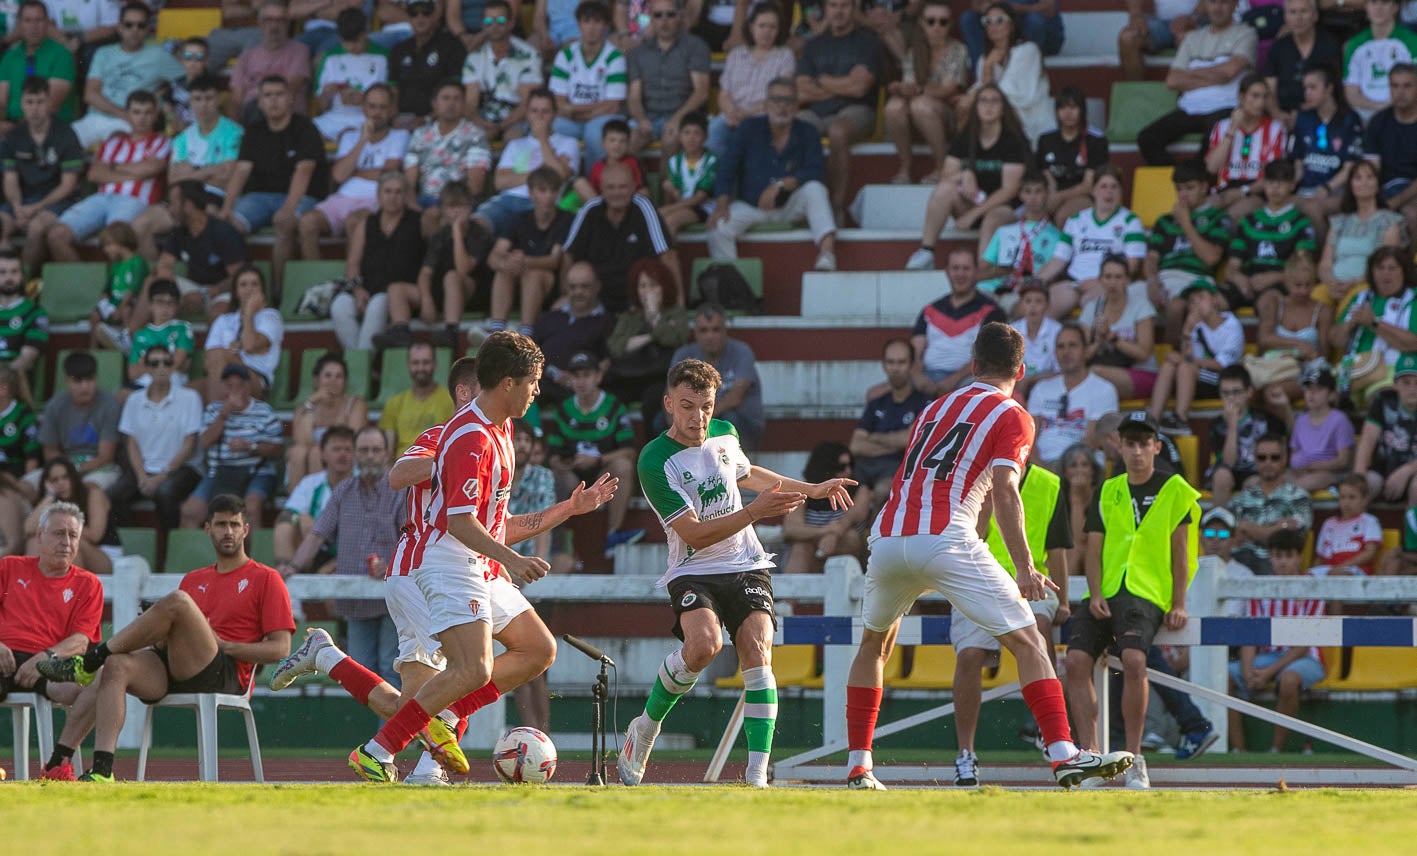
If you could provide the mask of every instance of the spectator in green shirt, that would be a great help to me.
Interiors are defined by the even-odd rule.
[[[5,114],[0,123],[0,130],[8,132],[10,125],[22,118],[20,88],[26,78],[41,77],[47,80],[50,102],[51,114],[72,121],[74,106],[72,96],[75,79],[75,64],[73,56],[64,45],[48,37],[50,21],[46,7],[40,0],[24,0],[19,6],[16,31],[20,36],[0,58],[0,104],[5,104]]]

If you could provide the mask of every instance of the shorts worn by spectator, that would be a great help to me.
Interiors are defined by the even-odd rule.
[[[415,0],[406,4],[412,33],[408,38],[395,44],[389,51],[389,81],[400,93],[399,112],[420,122],[431,113],[433,97],[442,81],[456,81],[464,65],[466,49],[460,40],[443,27],[437,4],[431,0]]]
[[[73,680],[78,674],[102,671],[95,682],[81,691],[47,766],[57,766],[96,724],[94,765],[89,774],[96,780],[111,780],[113,755],[126,713],[125,697],[131,688],[143,686],[142,700],[150,704],[173,692],[245,694],[256,664],[276,663],[289,652],[294,623],[288,591],[278,572],[247,557],[243,546],[249,530],[239,498],[225,495],[214,498],[205,526],[216,553],[216,564],[186,573],[177,591],[163,598],[105,642],[83,656],[48,663],[57,677]]]
[[[47,8],[38,0],[17,3],[18,12],[13,31],[18,36],[0,58],[0,105],[4,110],[3,119],[7,122],[17,122],[24,117],[21,100],[24,81],[32,77],[39,78],[43,83],[52,115],[66,121],[72,120],[74,115],[72,93],[76,77],[74,57],[66,46],[48,37],[50,22]]]
[[[102,490],[107,488],[118,478],[119,470],[117,463],[118,425],[121,407],[113,394],[97,387],[97,363],[91,354],[81,351],[69,354],[61,367],[66,388],[50,398],[44,409],[39,437],[46,462],[61,457],[73,463],[84,480]],[[37,491],[42,471],[35,470],[25,477]]]
[[[116,134],[131,134],[134,129],[127,105],[134,92],[155,92],[160,84],[174,80],[184,74],[184,68],[162,45],[147,42],[153,13],[142,3],[130,2],[123,5],[118,32],[120,41],[99,48],[95,53],[87,77],[83,100],[89,111],[73,125],[80,144],[86,149]]]
[[[366,92],[377,84],[388,84],[389,78],[387,50],[369,43],[364,13],[358,8],[345,8],[338,16],[339,46],[325,54],[316,73],[315,92],[321,111],[313,122],[327,140],[339,140],[344,132],[358,129],[367,121],[367,111],[363,110]]]
[[[376,84],[363,94],[362,103],[363,124],[339,132],[334,161],[331,165],[331,177],[339,185],[335,192],[299,218],[300,249],[302,258],[310,260],[320,259],[320,239],[326,235],[340,236],[357,214],[374,210],[379,205],[379,178],[385,171],[401,171],[410,138],[409,131],[393,128],[394,94],[386,84]]]
[[[694,320],[694,341],[679,348],[671,358],[671,365],[675,365],[686,359],[697,359],[708,363],[715,368],[723,380],[716,393],[714,418],[728,422],[737,430],[743,448],[751,450],[760,447],[766,421],[761,384],[753,351],[746,343],[728,336],[726,316],[722,308],[710,303],[699,304]]]
[[[285,3],[280,0],[265,0],[258,10],[257,42],[240,51],[229,78],[231,94],[227,104],[228,115],[244,124],[261,120],[259,100],[261,82],[269,76],[279,76],[285,79],[292,92],[297,111],[303,114],[307,108],[312,67],[312,56],[308,46],[289,38],[290,16]],[[213,33],[210,38],[209,66],[214,73],[225,67],[225,61],[218,65],[213,62],[219,55],[217,33]]]
[[[1236,516],[1238,533],[1243,543],[1234,550],[1234,558],[1259,575],[1271,574],[1268,543],[1277,531],[1295,531],[1302,537],[1314,526],[1310,494],[1292,482],[1287,475],[1288,453],[1287,444],[1282,434],[1268,434],[1255,444],[1255,460],[1258,479],[1234,497],[1229,506]]]
[[[147,389],[131,394],[124,403],[117,429],[126,443],[127,465],[119,479],[106,491],[122,519],[130,519],[129,505],[140,496],[155,500],[160,527],[170,530],[179,526],[181,504],[200,481],[202,464],[196,439],[202,428],[203,405],[200,397],[195,391],[173,383],[174,356],[163,343],[150,345],[139,358],[150,379]]]
[[[377,426],[391,436],[395,448],[406,449],[412,446],[422,432],[430,426],[446,422],[454,413],[453,401],[445,386],[435,381],[436,351],[430,344],[419,342],[410,346],[407,355],[407,367],[411,384],[409,388],[391,397],[382,412]]]
[[[963,248],[950,251],[947,262],[949,293],[922,309],[912,327],[911,342],[915,352],[915,364],[912,368],[912,379],[917,389],[934,398],[967,385],[972,379],[972,356],[975,339],[981,326],[992,321],[1007,322],[1007,317],[997,303],[977,291],[976,282],[977,269],[972,251]]]
[[[5,135],[3,165],[5,174],[3,182],[4,202],[0,206],[0,238],[9,239],[23,231],[38,238],[24,243],[24,261],[31,269],[38,270],[44,258],[45,242],[42,237],[59,216],[75,202],[84,166],[84,152],[67,121],[53,117],[50,99],[40,78],[28,78],[20,87],[24,119],[13,125]]]
[[[347,260],[347,276],[359,278],[353,292],[337,295],[331,306],[331,317],[341,344],[347,350],[366,350],[408,345],[408,341],[386,342],[381,335],[389,322],[407,329],[408,315],[400,293],[415,286],[424,245],[420,224],[421,214],[408,205],[409,184],[402,172],[386,171],[378,179],[378,208],[370,215],[354,223],[351,230]],[[451,341],[442,336],[435,344],[454,345],[456,338],[456,327]]]
[[[182,507],[181,514],[184,528],[194,528],[208,513],[208,505],[218,493],[244,497],[244,508],[258,527],[260,513],[266,499],[273,494],[276,486],[276,460],[285,454],[280,422],[269,405],[252,397],[252,373],[243,365],[231,362],[221,372],[220,389],[223,394],[205,407],[200,443],[205,452],[205,475]]]
[[[254,384],[251,395],[262,396],[271,389],[280,357],[284,330],[279,311],[269,306],[262,274],[258,269],[248,265],[233,274],[233,310],[218,317],[210,325],[205,342],[205,367],[208,378],[208,400],[214,400],[222,397],[217,388],[227,365],[242,365],[251,371]]]
[[[705,149],[708,122],[703,114],[696,112],[681,118],[678,138],[680,150],[665,162],[666,177],[661,180],[659,213],[674,238],[683,226],[706,222],[716,208],[715,195],[717,187],[718,155]]]
[[[461,73],[466,99],[466,118],[481,129],[489,140],[509,139],[524,133],[526,103],[531,92],[544,84],[540,53],[529,43],[511,34],[515,26],[508,0],[490,0],[484,6],[486,38],[480,47],[467,53]]]
[[[1027,406],[1037,426],[1033,455],[1037,463],[1055,472],[1060,472],[1064,451],[1080,443],[1094,450],[1100,448],[1101,439],[1097,430],[1097,420],[1104,415],[1118,410],[1119,400],[1116,388],[1088,368],[1082,327],[1070,323],[1057,333],[1054,351],[1061,373],[1034,383],[1029,393]]]
[[[292,429],[292,442],[286,454],[285,476],[287,485],[298,485],[307,474],[318,472],[324,467],[323,440],[330,429],[341,426],[356,430],[368,424],[367,402],[348,391],[349,371],[343,358],[338,352],[327,352],[316,361],[313,371],[314,392],[296,408]]]
[[[480,286],[485,289],[488,283],[487,262],[495,238],[481,220],[473,219],[471,200],[463,184],[445,186],[441,205],[437,210],[441,217],[433,222],[437,229],[428,240],[426,251],[417,267],[415,282],[401,281],[390,289],[390,318],[393,323],[407,323],[415,310],[425,322],[436,323],[441,312],[442,328],[433,332],[432,337],[435,345],[455,346],[465,305]]]
[[[800,117],[830,139],[826,181],[834,212],[844,208],[850,179],[850,146],[869,137],[874,129],[878,87],[883,75],[883,59],[880,41],[872,30],[856,25],[854,4],[849,0],[827,0],[823,5],[827,30],[807,43],[798,64],[796,78],[799,100],[803,107]],[[848,79],[842,94],[834,94],[822,85],[822,80]]]
[[[489,332],[506,328],[515,294],[519,296],[520,333],[529,335],[547,297],[553,293],[563,257],[563,247],[574,216],[556,205],[561,180],[559,173],[548,167],[540,167],[532,173],[526,184],[533,207],[517,215],[509,229],[497,237],[488,258],[488,265],[493,272]]]
[[[850,438],[849,452],[854,456],[854,477],[874,494],[888,495],[890,483],[901,464],[915,418],[932,400],[911,384],[910,370],[914,362],[914,348],[907,339],[893,338],[883,347],[882,368],[886,377],[886,390],[872,397],[870,393],[859,421]]]
[[[355,430],[346,425],[338,424],[321,429],[318,444],[318,457],[323,466],[295,482],[285,503],[277,517],[273,535],[273,552],[277,567],[291,561],[304,537],[308,535],[335,488],[353,474],[355,455]],[[334,548],[327,544],[312,561],[311,566],[317,573],[329,573],[333,571]]]
[[[429,213],[427,227],[445,187],[453,183],[463,183],[476,197],[485,186],[488,173],[491,168],[491,157],[486,136],[476,123],[464,118],[464,96],[462,88],[455,81],[447,80],[437,85],[431,97],[432,116],[429,122],[413,131],[403,158],[403,167],[412,184],[411,190],[418,207]]]
[[[688,31],[691,24],[680,11],[678,0],[650,0],[649,6],[653,21],[651,33],[627,55],[629,84],[626,102],[633,129],[630,151],[639,151],[655,140],[659,140],[664,157],[679,151],[679,124],[687,114],[706,108],[709,92],[710,48],[702,39]]]
[[[565,240],[565,254],[570,260],[589,262],[602,288],[601,298],[610,312],[621,312],[628,306],[628,274],[634,263],[645,258],[657,258],[677,273],[678,262],[664,224],[652,202],[635,192],[630,172],[624,164],[606,167],[602,175],[602,195],[581,206]]]
[[[529,131],[527,136],[508,141],[504,147],[494,177],[494,185],[499,191],[476,208],[476,216],[487,222],[496,235],[504,238],[517,216],[532,209],[533,205],[527,179],[533,171],[543,166],[550,167],[562,181],[579,173],[580,149],[576,138],[552,132],[553,122],[556,116],[556,99],[549,90],[539,89],[527,95],[526,112]]]
[[[621,117],[628,86],[626,57],[607,39],[610,22],[610,10],[597,0],[588,0],[576,7],[576,16],[581,38],[556,52],[547,87],[556,98],[557,114],[553,126],[555,133],[584,141],[586,162],[594,163],[604,158],[601,139],[604,123]]]

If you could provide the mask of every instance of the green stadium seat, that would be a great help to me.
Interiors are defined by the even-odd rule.
[[[1105,134],[1110,144],[1135,143],[1140,130],[1161,116],[1175,109],[1177,95],[1160,81],[1119,81],[1112,84],[1108,108],[1108,122]]]
[[[301,355],[301,365],[295,402],[304,402],[314,391],[313,371],[316,364],[325,354],[334,351],[342,356],[348,368],[348,391],[357,396],[368,399],[372,385],[371,380],[371,353],[367,351],[341,351],[334,349],[313,348],[304,350]]]
[[[249,556],[256,561],[271,567],[275,566],[274,549],[274,530],[270,528],[262,528],[251,532],[249,539]]]
[[[195,569],[205,567],[214,563],[215,555],[210,538],[204,530],[192,529],[175,529],[168,532],[167,550],[164,565],[165,572],[183,574]]]
[[[100,350],[75,349],[62,351],[57,355],[56,367],[55,390],[61,389],[64,383],[63,368],[64,360],[69,354],[84,350],[92,355],[97,363],[97,382],[98,388],[112,392],[121,388],[126,380],[126,363],[124,355],[117,351]]]
[[[304,294],[313,286],[320,283],[344,277],[346,266],[345,261],[335,260],[293,260],[286,263],[284,270],[280,311],[283,319],[287,321],[310,321],[317,320],[313,316],[300,314],[296,310]]]
[[[693,260],[689,287],[688,303],[693,304],[699,300],[698,280],[703,271],[714,264],[730,263],[741,272],[754,295],[760,299],[763,297],[763,264],[761,258],[743,257],[731,260],[716,259],[701,257]]]
[[[378,397],[370,403],[370,409],[382,409],[393,396],[411,387],[407,366],[408,349],[404,348],[383,350],[380,389]],[[436,353],[435,381],[440,384],[445,383],[452,360],[451,349],[439,348]]]
[[[138,527],[119,527],[118,534],[124,555],[139,556],[146,560],[150,569],[154,572],[158,571],[157,560],[157,532],[154,528]]]
[[[106,265],[101,262],[48,262],[43,266],[41,277],[44,285],[39,302],[47,311],[50,323],[61,324],[87,320],[103,292],[106,278]]]
[[[267,395],[267,402],[277,411],[292,410],[296,402],[289,396],[290,382],[290,351],[282,350],[276,370],[274,374],[271,388]]]

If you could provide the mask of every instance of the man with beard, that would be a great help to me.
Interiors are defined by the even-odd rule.
[[[393,448],[404,449],[414,444],[422,432],[430,426],[446,422],[454,413],[453,401],[446,388],[435,381],[436,352],[430,344],[419,342],[410,346],[407,355],[407,365],[412,387],[393,396],[382,411],[377,427],[391,435]]]
[[[131,694],[151,705],[171,693],[246,693],[256,664],[275,663],[289,652],[294,625],[288,592],[278,572],[247,557],[244,546],[249,530],[242,498],[221,494],[210,502],[205,528],[216,552],[216,564],[186,573],[177,591],[165,597],[88,654],[46,659],[38,665],[39,675],[54,683],[72,682],[86,688],[72,706],[48,767],[61,763],[97,725],[93,766],[80,780],[113,783],[113,756],[126,714],[126,695]]]
[[[175,184],[169,191],[170,209],[175,218],[175,226],[160,243],[156,279],[171,279],[177,283],[181,297],[179,306],[182,313],[206,312],[209,321],[230,310],[230,281],[235,272],[249,260],[245,242],[235,227],[228,222],[209,215],[210,196],[200,180],[190,179]],[[144,295],[129,329],[138,330],[150,319],[145,290]],[[176,266],[179,261],[186,263],[186,276],[178,275]]]
[[[380,577],[395,549],[404,517],[405,492],[393,488],[386,477],[389,469],[389,448],[384,433],[373,426],[361,429],[355,437],[356,476],[339,483],[290,562],[279,567],[282,576],[316,570],[315,558],[321,547],[328,543],[335,544],[335,575],[359,576],[366,573]],[[392,667],[398,653],[398,638],[385,604],[379,600],[334,600],[334,613],[347,623],[347,650],[358,662],[373,664],[385,680],[397,686],[398,678]]]
[[[20,259],[10,251],[2,251],[0,255],[0,365],[5,365],[24,376],[34,367],[48,341],[48,317],[45,310],[24,294],[23,271]]]

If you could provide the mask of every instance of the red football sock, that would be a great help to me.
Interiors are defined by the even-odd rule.
[[[469,722],[466,717],[459,717],[455,727],[455,733],[460,744],[468,728]]]
[[[460,717],[465,718],[470,716],[478,710],[496,701],[501,695],[500,691],[490,680],[487,684],[449,705],[448,709]]]
[[[404,749],[422,729],[427,726],[432,717],[415,699],[411,698],[387,721],[374,738],[376,742],[390,752],[396,755]]]
[[[1038,724],[1043,738],[1046,744],[1072,740],[1063,692],[1059,681],[1055,678],[1047,678],[1032,682],[1022,687],[1023,698]]]
[[[847,686],[846,714],[849,748],[854,751],[870,751],[882,696],[882,688]]]
[[[351,657],[345,657],[330,670],[329,675],[341,685],[355,700],[367,706],[371,692],[383,682],[382,678],[367,669]]]

